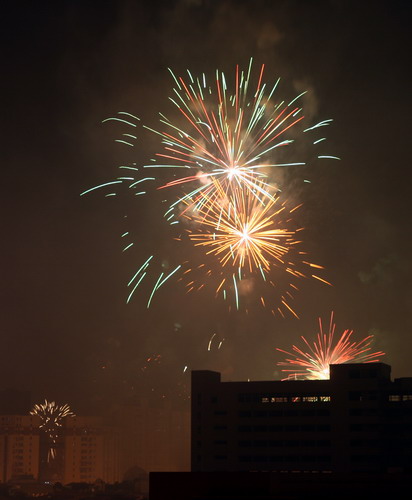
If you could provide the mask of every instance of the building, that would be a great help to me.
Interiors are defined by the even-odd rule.
[[[61,481],[65,484],[83,482],[90,483],[100,480],[109,483],[113,483],[119,479],[119,435],[117,429],[109,425],[99,417],[76,416],[65,419],[63,439],[64,465]]]
[[[138,470],[147,473],[151,471],[190,471],[190,414],[189,409],[175,408],[173,404],[166,399],[155,404],[146,399],[142,399],[138,404],[124,404],[118,407],[114,416],[115,425],[119,428],[121,457],[120,462],[120,471],[121,479],[132,479]]]
[[[392,381],[390,377],[391,367],[382,363],[331,365],[329,380],[299,380],[244,382],[222,382],[220,373],[209,371],[192,371],[191,474],[154,473],[150,475],[150,500],[158,500],[176,495],[182,500],[197,498],[207,499],[246,498],[250,499],[313,498],[346,498],[352,493],[380,495],[399,494],[409,482],[412,471],[412,378],[400,378]]]
[[[343,364],[330,366],[330,380],[247,382],[221,382],[219,373],[206,371],[195,371],[192,375],[192,471],[324,471],[342,473],[365,472],[385,472],[391,470],[412,471],[412,378],[390,380],[390,367],[382,363],[367,364]]]
[[[52,441],[43,431],[40,427],[41,421],[38,416],[26,415],[0,415],[0,482],[38,481],[63,482],[61,483],[86,482],[91,483],[98,479],[111,483],[119,480],[119,453],[118,432],[116,428],[107,424],[105,420],[99,417],[69,417],[64,420],[57,439]],[[49,452],[53,446],[53,457]]]
[[[11,480],[17,480],[23,478],[37,479],[39,474],[40,439],[39,432],[40,419],[36,416],[24,415],[0,415],[0,482],[4,483]]]
[[[60,482],[64,484],[77,483],[94,483],[97,479],[109,484],[125,480],[134,481],[137,492],[148,492],[148,471],[188,471],[190,467],[190,414],[188,409],[175,408],[168,400],[154,406],[145,399],[136,404],[121,405],[108,417],[86,416],[70,416],[63,419],[55,435],[50,435],[41,426],[42,422],[39,416],[0,414],[0,482],[19,481]]]

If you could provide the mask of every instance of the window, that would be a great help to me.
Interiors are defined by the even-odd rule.
[[[318,440],[317,442],[317,446],[322,447],[330,447],[331,445],[331,444],[330,440]]]
[[[285,425],[285,431],[294,432],[300,431],[299,430],[299,426],[297,425]]]
[[[283,446],[283,441],[281,440],[272,440],[268,441],[269,446],[274,447],[279,447]]]
[[[254,443],[255,446],[258,447],[266,447],[267,445],[267,441],[263,440],[256,440]]]
[[[267,426],[263,425],[257,425],[259,426],[254,426],[254,431],[257,432],[266,432],[267,430]]]
[[[238,427],[239,432],[250,432],[252,431],[252,427],[249,425],[242,425]]]
[[[256,417],[265,417],[267,416],[267,412],[265,411],[256,411],[255,414]]]
[[[277,424],[279,425],[273,425],[269,426],[269,431],[274,432],[283,432],[285,426]]]
[[[283,411],[281,410],[274,410],[269,412],[269,417],[279,417],[283,416]]]
[[[285,415],[288,417],[298,416],[299,414],[298,410],[286,410]]]
[[[238,412],[239,417],[251,417],[251,411],[239,411],[239,414]]]
[[[214,430],[227,430],[227,426],[225,425],[216,425],[215,427],[214,425]]]
[[[305,432],[313,432],[315,430],[315,426],[314,425],[310,425],[306,424],[301,426],[301,430]]]
[[[302,410],[301,415],[304,416],[308,417],[311,416],[315,416],[315,411],[313,410]]]
[[[251,445],[251,441],[247,440],[241,440],[243,441],[239,441],[238,443],[240,447],[250,447]]]

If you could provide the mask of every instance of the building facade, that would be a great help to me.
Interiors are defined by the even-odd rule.
[[[105,420],[99,417],[67,417],[64,421],[57,439],[53,443],[40,427],[41,421],[38,416],[24,415],[0,415],[0,482],[36,481],[61,482],[65,484],[76,482],[84,482],[91,483],[98,479],[111,483],[119,480],[119,453],[118,430],[114,427],[107,424]],[[50,450],[53,445],[53,458],[51,458]]]
[[[367,364],[343,364],[330,366],[330,380],[300,380],[249,382],[221,382],[220,373],[208,371],[193,371],[192,376],[192,418],[191,463],[192,471],[238,471],[313,472],[331,472],[341,474],[395,472],[412,472],[412,378],[390,380],[390,366],[382,363]]]
[[[125,404],[118,407],[114,417],[114,422],[119,429],[120,437],[120,448],[121,452],[120,467],[121,479],[131,479],[139,469],[146,473],[153,471],[190,471],[190,414],[189,409],[174,408],[173,404],[166,400],[154,405],[147,400],[142,399],[139,404]]]
[[[99,479],[108,483],[113,483],[119,480],[119,442],[117,429],[106,424],[104,420],[98,417],[76,416],[74,417],[66,418],[64,432],[64,467],[62,473],[62,481],[64,484],[84,482],[91,483]]]
[[[0,482],[5,482],[20,478],[28,478],[37,479],[39,474],[40,440],[39,428],[40,420],[37,416],[21,415],[0,415]]]

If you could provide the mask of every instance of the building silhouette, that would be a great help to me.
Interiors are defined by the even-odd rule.
[[[227,498],[236,493],[238,498],[281,498],[281,491],[288,492],[291,498],[301,498],[306,485],[315,498],[323,491],[342,499],[353,488],[384,491],[386,487],[393,493],[412,472],[412,378],[400,378],[392,381],[390,377],[391,367],[382,363],[330,365],[330,380],[299,380],[244,382],[222,382],[219,373],[210,371],[192,371],[191,474],[152,474],[150,480],[151,500],[167,498],[164,484],[177,488],[181,500],[192,498]]]

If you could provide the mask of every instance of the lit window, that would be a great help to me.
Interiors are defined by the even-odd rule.
[[[271,397],[271,403],[284,403],[288,402],[288,398],[286,397]]]

